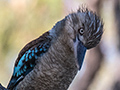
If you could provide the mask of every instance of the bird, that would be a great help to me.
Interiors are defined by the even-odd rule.
[[[86,51],[97,46],[100,41],[102,37],[103,31],[103,23],[101,19],[96,13],[92,11],[87,8],[80,8],[75,12],[73,12],[66,16],[55,24],[52,29],[44,33],[44,34],[40,36],[36,39],[30,42],[26,45],[24,47],[20,52],[15,62],[13,74],[11,78],[7,87],[7,89],[12,90],[67,90],[67,89],[74,78],[78,70],[80,70],[82,66],[84,59]]]

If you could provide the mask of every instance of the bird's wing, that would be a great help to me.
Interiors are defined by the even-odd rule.
[[[9,83],[7,88],[11,89],[15,87],[13,86],[16,86],[28,73],[33,69],[36,64],[36,59],[37,61],[38,57],[42,56],[45,52],[47,52],[51,44],[51,37],[49,36],[49,32],[47,32],[38,38],[34,40],[29,43],[21,50],[15,63],[14,70],[12,77]]]

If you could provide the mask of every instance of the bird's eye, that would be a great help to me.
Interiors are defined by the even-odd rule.
[[[82,35],[84,34],[84,28],[79,28],[81,29],[78,29],[79,34]]]

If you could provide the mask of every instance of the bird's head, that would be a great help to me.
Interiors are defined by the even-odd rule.
[[[99,42],[101,39],[101,37],[103,33],[103,24],[99,17],[94,13],[93,12],[88,10],[88,9],[80,9],[76,12],[78,13],[72,13],[67,16],[66,16],[65,20],[66,18],[66,25],[65,25],[67,29],[68,33],[71,39],[72,38],[75,42],[76,40],[77,38],[79,42],[80,40],[84,46],[88,49],[95,47]]]
[[[65,29],[68,34],[68,35],[73,42],[74,46],[73,44],[74,48],[74,53],[77,61],[77,65],[80,71],[83,62],[86,50],[87,49],[93,48],[94,47],[100,42],[103,32],[103,24],[99,17],[94,13],[93,12],[88,10],[89,9],[79,9],[76,13],[72,13],[65,17]]]

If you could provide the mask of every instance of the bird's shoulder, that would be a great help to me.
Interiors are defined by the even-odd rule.
[[[50,38],[49,32],[47,32],[45,33],[36,39],[33,40],[24,46],[23,48],[19,53],[15,63],[15,65],[16,67],[18,63],[21,58],[25,53],[27,51],[31,49],[35,49],[35,47],[36,47],[43,44],[44,43],[50,43],[51,39],[51,36]]]

